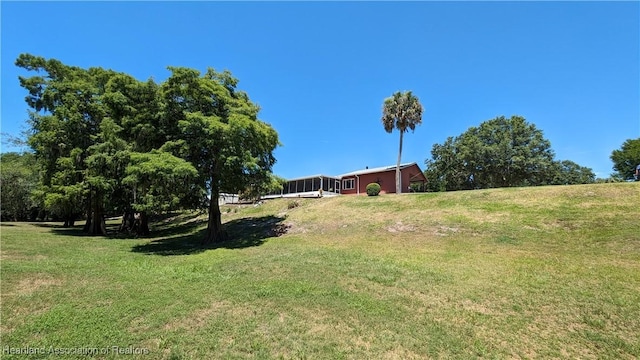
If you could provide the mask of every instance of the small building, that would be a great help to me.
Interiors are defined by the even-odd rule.
[[[381,187],[381,193],[396,193],[396,165],[388,166],[361,170],[341,175],[341,194],[366,194],[366,186],[371,183],[378,183]],[[404,193],[415,191],[414,189],[420,189],[421,192],[427,180],[423,173],[415,162],[400,164],[401,182],[401,192]]]
[[[360,170],[337,176],[316,175],[297,178],[287,180],[282,190],[267,194],[262,198],[295,197],[310,197],[331,196],[353,194],[366,194],[366,186],[370,183],[378,183],[381,187],[381,193],[396,193],[395,173],[396,165]],[[415,191],[422,191],[427,180],[423,173],[415,162],[409,163],[401,164],[400,168],[401,174],[401,185],[403,193]]]

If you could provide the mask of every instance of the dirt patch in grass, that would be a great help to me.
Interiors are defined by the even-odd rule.
[[[392,349],[388,351],[383,354],[382,359],[396,360],[397,359],[423,359],[424,356],[411,351],[401,346],[397,346]]]
[[[209,307],[196,310],[187,316],[170,322],[163,326],[163,330],[169,330],[184,329],[190,331],[196,331],[203,328],[209,323],[210,319],[220,316],[229,317],[236,320],[249,318],[252,314],[251,310],[248,308],[234,305],[226,301],[216,301],[211,303]]]
[[[391,226],[387,227],[387,231],[392,232],[390,233],[405,232],[412,232],[416,230],[416,227],[410,224],[403,224],[402,221],[397,221],[396,223]]]
[[[345,319],[338,319],[327,311],[317,308],[313,309],[309,308],[308,309],[296,308],[293,312],[299,321],[301,320],[306,323],[307,330],[307,334],[313,337],[327,338],[342,339],[345,341],[338,341],[341,345],[346,347],[350,345],[349,340],[354,331],[354,326],[359,327],[360,323],[355,318]]]
[[[196,330],[201,328],[206,325],[208,319],[225,310],[229,307],[229,303],[222,301],[218,302],[214,302],[207,308],[197,310],[185,318],[179,319],[166,324],[162,329],[169,330],[183,329],[190,330]]]
[[[458,227],[451,227],[442,225],[437,227],[433,230],[433,234],[439,236],[446,236],[460,232],[460,228]]]
[[[37,291],[54,286],[59,286],[63,284],[63,281],[59,279],[53,278],[47,275],[40,274],[36,274],[31,277],[20,280],[16,286],[10,287],[13,291],[2,294],[10,296],[12,295],[23,296],[27,296],[32,294]]]
[[[289,228],[288,233],[293,234],[305,234],[311,230],[297,223],[289,222],[287,224]]]
[[[137,334],[138,333],[145,333],[150,329],[148,325],[145,325],[145,319],[142,317],[137,317],[132,320],[127,330],[131,333]]]
[[[47,256],[42,255],[38,254],[29,256],[29,255],[20,254],[7,251],[4,251],[0,250],[0,260],[5,261],[21,261],[28,260],[39,261],[47,259]]]

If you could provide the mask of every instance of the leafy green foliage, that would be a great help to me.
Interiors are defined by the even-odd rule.
[[[0,183],[1,205],[1,216],[2,220],[16,221],[21,220],[28,220],[31,216],[34,209],[37,208],[37,203],[32,197],[32,193],[36,188],[38,184],[38,171],[34,156],[32,153],[20,153],[8,153],[0,154]]]
[[[283,178],[273,174],[271,174],[268,181],[264,182],[252,183],[248,185],[248,187],[243,190],[240,195],[240,199],[245,200],[259,200],[262,195],[267,194],[273,192],[280,192],[283,188],[284,184],[286,184],[287,180]]]
[[[258,118],[259,107],[251,102],[247,94],[236,89],[237,81],[228,70],[220,73],[210,68],[203,76],[195,69],[171,67],[172,75],[160,85],[151,80],[141,82],[126,74],[95,68],[84,69],[65,65],[57,60],[22,54],[15,65],[40,74],[30,77],[20,77],[20,84],[29,92],[25,100],[32,110],[30,114],[31,135],[28,141],[42,170],[42,182],[36,195],[48,209],[72,220],[84,208],[87,220],[85,229],[92,234],[105,233],[104,214],[117,212],[131,217],[136,210],[144,220],[147,215],[178,208],[208,208],[210,214],[208,242],[224,239],[217,200],[220,192],[238,193],[244,190],[253,196],[280,183],[270,172],[274,162],[273,151],[279,143],[276,131]]]
[[[633,179],[636,167],[640,164],[640,138],[636,139],[628,139],[622,144],[621,148],[613,151],[610,157],[613,163],[613,168],[616,172],[615,175],[625,180],[629,179]]]
[[[376,196],[380,193],[381,189],[381,186],[377,183],[371,183],[366,186],[366,192],[368,196]]]
[[[556,185],[586,184],[593,183],[595,182],[595,173],[590,168],[581,166],[574,162],[569,160],[564,160],[562,161],[554,161],[551,169],[551,184]]]
[[[484,122],[477,127],[472,127],[458,137],[450,137],[442,144],[434,144],[431,153],[432,157],[426,161],[427,169],[424,174],[429,179],[428,188],[433,191],[522,186],[560,184],[592,183],[595,177],[591,170],[570,161],[555,161],[550,142],[544,138],[542,132],[519,115],[508,118],[502,116]]]
[[[19,77],[20,83],[29,93],[25,100],[31,108],[30,115],[31,134],[28,141],[42,170],[42,186],[40,190],[46,206],[51,210],[65,217],[67,224],[72,223],[79,209],[85,208],[87,213],[87,229],[96,233],[104,233],[104,226],[91,226],[90,219],[97,219],[103,225],[102,214],[106,193],[105,189],[114,190],[111,183],[99,174],[105,165],[105,159],[98,154],[101,150],[97,143],[104,140],[100,133],[108,129],[100,125],[108,113],[108,108],[102,100],[106,84],[115,72],[98,68],[83,69],[65,65],[54,59],[49,60],[28,54],[21,54],[16,61],[16,65],[25,69],[43,74],[30,77]]]
[[[273,151],[279,143],[277,134],[272,127],[257,118],[259,108],[250,101],[246,93],[236,90],[237,80],[228,72],[219,73],[210,68],[202,77],[196,70],[184,68],[170,68],[172,74],[162,86],[162,91],[168,111],[174,120],[178,120],[178,137],[165,143],[163,149],[183,158],[193,164],[198,171],[197,185],[207,190],[210,195],[208,228],[205,242],[217,242],[225,239],[226,235],[222,229],[218,197],[221,192],[230,193],[237,193],[253,186],[259,188],[272,182],[271,168],[275,162]]]
[[[395,127],[400,133],[399,148],[396,171],[396,193],[402,193],[400,173],[400,167],[403,143],[403,134],[408,130],[414,131],[416,126],[422,124],[422,118],[423,108],[419,100],[410,90],[406,92],[396,92],[390,97],[385,99],[383,104],[381,120],[386,132],[391,133]]]
[[[104,118],[100,125],[100,133],[94,137],[94,144],[87,149],[89,155],[85,161],[87,167],[85,181],[88,186],[92,212],[92,216],[89,233],[102,234],[106,233],[103,216],[105,209],[109,207],[122,211],[118,206],[122,207],[126,206],[126,190],[122,186],[121,181],[124,177],[124,172],[129,161],[130,153],[128,144],[118,136],[122,128],[109,118]]]
[[[411,182],[409,188],[410,188],[410,192],[416,193],[417,192],[425,192],[426,190],[426,184],[425,184],[421,182]]]
[[[129,163],[125,171],[127,176],[122,181],[124,185],[132,188],[135,195],[131,205],[136,212],[145,212],[151,214],[178,209],[182,198],[192,191],[199,191],[193,184],[198,172],[191,163],[165,152],[154,151],[147,153],[132,153]]]

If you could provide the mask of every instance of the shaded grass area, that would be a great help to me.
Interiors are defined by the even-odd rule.
[[[223,242],[203,245],[202,242],[206,232],[206,227],[182,236],[164,237],[170,234],[172,235],[176,233],[176,229],[172,227],[166,231],[160,231],[155,235],[163,237],[144,244],[134,246],[131,251],[150,254],[163,255],[187,255],[220,248],[237,249],[261,245],[267,238],[279,236],[279,229],[284,218],[271,215],[266,216],[236,219],[229,221],[225,224],[225,230],[229,235],[229,240]],[[184,230],[192,230],[189,226]],[[181,228],[180,224],[176,228]]]
[[[205,249],[198,246],[205,225],[198,216],[187,214],[153,225],[154,236],[148,239],[88,238],[50,228],[15,223],[1,229],[1,346],[67,347],[146,348],[151,354],[131,357],[168,359],[237,358],[400,358],[536,358],[631,359],[640,357],[640,222],[636,208],[640,200],[640,184],[603,184],[599,185],[485,190],[449,193],[303,199],[296,209],[287,209],[287,200],[268,201],[261,206],[236,206],[223,209],[224,219],[233,241]],[[290,231],[284,236],[274,237],[283,225]],[[42,356],[7,356],[3,358],[42,358]],[[120,357],[112,351],[101,358]]]

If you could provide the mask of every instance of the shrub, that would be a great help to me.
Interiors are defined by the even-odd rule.
[[[425,187],[423,183],[411,183],[410,186],[410,192],[423,192],[425,191]]]
[[[366,191],[368,196],[377,196],[380,192],[381,188],[379,184],[377,183],[371,183],[366,186]]]
[[[289,200],[287,207],[288,209],[292,209],[297,207],[299,206],[299,202],[296,200],[291,200],[290,202]]]

